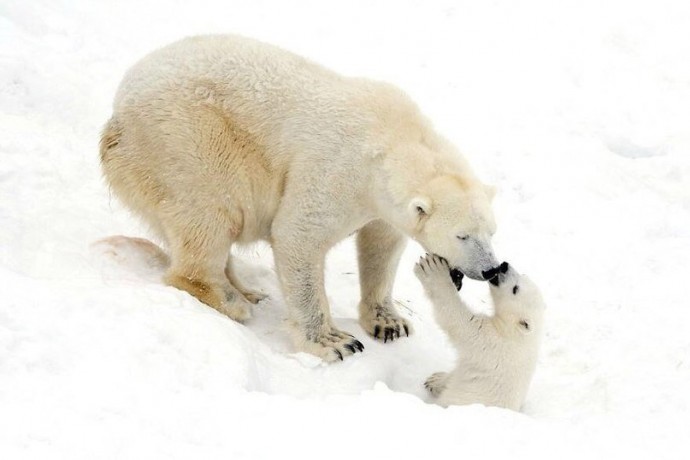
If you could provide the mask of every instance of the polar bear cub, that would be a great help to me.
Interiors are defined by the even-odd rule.
[[[530,279],[520,274],[511,266],[504,261],[490,280],[490,291],[495,310],[494,316],[484,316],[471,311],[456,292],[462,286],[462,274],[451,269],[445,259],[434,255],[427,255],[415,266],[415,271],[433,305],[436,319],[458,349],[460,356],[455,369],[449,373],[439,372],[428,377],[425,386],[442,406],[478,403],[507,408],[518,411],[523,404],[536,364],[542,330],[544,303],[538,289]]]

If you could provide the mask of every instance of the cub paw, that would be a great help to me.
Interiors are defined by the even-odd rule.
[[[446,286],[451,284],[457,287],[453,282],[451,275],[451,269],[446,259],[436,255],[428,254],[420,259],[415,266],[414,272],[417,277],[424,286],[424,287],[432,290],[441,286]],[[462,278],[459,278],[460,286]],[[464,276],[459,271],[460,275]]]
[[[447,383],[448,373],[444,372],[437,372],[428,377],[424,384],[425,388],[430,392],[432,396],[437,397],[445,390]]]
[[[377,340],[381,340],[385,343],[404,337],[411,335],[413,331],[411,326],[406,319],[401,318],[394,310],[394,307],[388,302],[373,305],[360,304],[360,324],[365,330],[370,335]]]

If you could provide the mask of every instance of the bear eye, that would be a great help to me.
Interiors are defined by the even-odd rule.
[[[469,239],[469,235],[460,235],[456,237],[458,238],[458,239],[462,241],[465,241]]]
[[[512,290],[513,294],[516,295],[519,291],[519,286],[517,285],[515,285]]]
[[[421,216],[425,215],[426,213],[424,209],[420,206],[417,206],[416,209],[417,213]]]
[[[524,320],[520,320],[522,321],[519,321],[519,325],[523,327],[525,330],[529,330],[530,328],[530,326],[528,322]]]

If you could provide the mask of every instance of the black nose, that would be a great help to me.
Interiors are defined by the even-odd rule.
[[[509,265],[507,262],[503,262],[498,266],[488,270],[482,272],[483,280],[487,280],[494,285],[497,286],[499,285],[499,274],[504,274],[509,270]]]
[[[481,272],[484,280],[490,280],[492,279],[498,274],[501,267],[499,266],[500,267],[495,267]]]

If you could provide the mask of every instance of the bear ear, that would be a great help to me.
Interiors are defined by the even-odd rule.
[[[485,184],[484,186],[485,192],[489,200],[492,201],[496,194],[497,190],[495,186]]]
[[[431,201],[427,197],[421,196],[415,196],[410,202],[408,207],[410,212],[414,215],[420,218],[430,215],[432,211]]]

